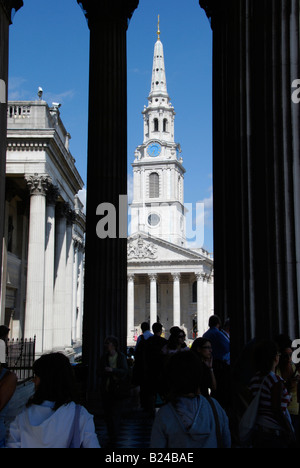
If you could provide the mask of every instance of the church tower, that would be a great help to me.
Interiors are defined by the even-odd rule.
[[[148,98],[148,104],[142,112],[144,120],[144,136],[143,143],[137,147],[135,154],[135,160],[133,164],[133,200],[131,204],[131,234],[138,232],[149,234],[175,244],[185,247],[186,243],[186,226],[184,204],[184,170],[180,144],[176,143],[174,131],[175,110],[170,101],[167,89],[163,44],[160,39],[160,24],[158,20],[158,37],[154,50],[151,89]]]

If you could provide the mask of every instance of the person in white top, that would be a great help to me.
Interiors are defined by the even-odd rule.
[[[33,369],[34,373],[35,393],[28,403],[24,411],[11,423],[6,444],[6,448],[100,448],[92,415],[82,406],[76,405],[74,401],[74,390],[73,369],[67,357],[61,353],[52,353],[43,356],[34,363]]]

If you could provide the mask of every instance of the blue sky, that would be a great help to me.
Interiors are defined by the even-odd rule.
[[[134,159],[135,148],[143,142],[143,119],[141,114],[150,90],[154,44],[157,39],[157,18],[160,14],[161,39],[164,47],[168,92],[176,112],[175,127],[175,139],[182,147],[183,164],[186,170],[185,181],[185,202],[196,206],[196,202],[203,202],[205,207],[205,225],[204,246],[211,252],[213,248],[212,210],[212,100],[211,96],[212,60],[212,32],[208,21],[197,0],[140,0],[140,4],[130,23],[127,36],[128,40],[128,166],[129,191],[132,174],[131,164]],[[89,31],[83,13],[75,0],[24,0],[24,7],[16,14],[10,33],[9,100],[37,100],[37,90],[40,85],[44,91],[43,99],[50,105],[54,102],[61,102],[61,117],[72,138],[69,145],[82,179],[86,182],[86,166],[88,107]]]

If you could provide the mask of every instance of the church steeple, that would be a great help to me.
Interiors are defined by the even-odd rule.
[[[148,106],[145,106],[142,113],[144,118],[144,137],[143,144],[137,147],[135,154],[135,160],[133,164],[134,179],[133,183],[134,187],[133,200],[131,206],[132,223],[131,224],[132,232],[144,232],[184,247],[186,241],[185,234],[184,185],[184,176],[185,170],[182,164],[181,151],[180,145],[175,142],[174,131],[175,111],[170,101],[167,88],[163,43],[161,42],[160,21],[158,21],[157,39],[154,49],[151,89],[148,99]]]

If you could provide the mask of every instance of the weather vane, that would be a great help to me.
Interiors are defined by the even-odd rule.
[[[158,29],[157,33],[158,37],[158,40],[160,40],[160,15],[158,15]]]

